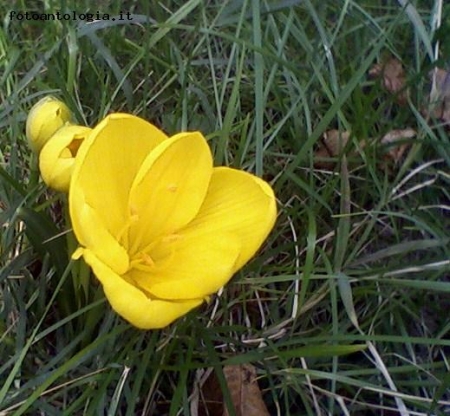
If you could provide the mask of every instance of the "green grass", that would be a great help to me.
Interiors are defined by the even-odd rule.
[[[99,2],[95,8],[84,2],[46,1],[46,12],[63,9],[106,13],[131,12],[135,23],[112,21],[87,25],[79,21],[9,21],[9,10],[36,10],[42,2],[16,1],[14,6],[0,5],[0,187],[0,415],[189,415],[196,371],[213,367],[224,388],[223,365],[249,363],[256,366],[265,403],[271,415],[445,415],[450,411],[450,303],[449,188],[450,144],[445,123],[426,116],[435,42],[431,25],[441,2],[414,1],[405,9],[395,0],[303,1],[153,1]],[[32,104],[49,93],[57,96],[69,105],[81,124],[94,125],[111,111],[126,111],[150,120],[170,134],[183,130],[200,130],[207,136],[217,163],[246,169],[272,182],[280,207],[276,226],[260,252],[216,298],[163,331],[137,331],[112,312],[97,283],[85,266],[69,261],[73,238],[64,227],[64,199],[37,180],[34,164],[24,136],[24,121]],[[379,81],[369,78],[368,69],[394,54],[405,66],[410,101],[400,107]],[[314,154],[325,131],[336,128],[353,131],[347,147],[358,155],[339,158],[334,169],[314,168]],[[388,167],[383,166],[380,146],[359,147],[361,142],[408,126],[418,131],[405,157]],[[441,53],[439,65],[445,67],[450,57]],[[440,31],[440,42],[445,43],[445,33]]]

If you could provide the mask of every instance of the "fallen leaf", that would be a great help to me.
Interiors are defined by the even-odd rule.
[[[330,130],[324,133],[322,142],[325,148],[329,155],[329,156],[334,157],[339,156],[347,144],[350,136],[350,132],[348,131],[341,132],[338,130]]]
[[[213,368],[209,368],[207,369],[200,369],[196,371],[196,378],[190,402],[190,413],[194,416],[223,416],[223,396],[218,379],[214,372]]]
[[[415,137],[417,133],[414,129],[410,128],[403,129],[391,130],[378,140],[376,139],[359,140],[359,148],[362,149],[369,143],[377,146],[382,145],[388,149],[383,155],[383,159],[385,162],[393,161],[396,165],[403,156],[410,144],[407,140]],[[314,154],[314,167],[324,169],[332,169],[337,163],[330,159],[340,157],[343,150],[346,146],[350,137],[350,131],[341,132],[338,130],[329,130],[323,134],[320,146]],[[346,156],[357,156],[357,152],[351,150]]]
[[[258,385],[255,367],[249,364],[226,366],[223,369],[224,375],[234,408],[236,416],[269,416],[269,413],[264,403],[261,391]],[[224,397],[217,376],[211,368],[206,370],[198,370],[197,375],[197,380],[191,400],[191,414],[201,416],[229,416],[229,413],[224,402]]]
[[[389,149],[385,155],[385,159],[389,159],[397,163],[398,163],[401,158],[410,145],[410,143],[406,142],[405,143],[405,139],[410,139],[414,138],[417,134],[415,130],[411,128],[406,128],[408,129],[393,130],[384,135],[381,139],[380,142],[385,145],[389,145]]]
[[[269,416],[269,413],[265,405],[257,382],[256,371],[254,366],[248,364],[223,367],[224,374],[231,396],[235,410],[236,416]],[[229,416],[228,410],[225,408],[222,416]]]
[[[341,132],[338,130],[333,129],[333,130],[326,131],[323,135],[321,142],[318,149],[314,153],[314,159],[315,157],[314,166],[317,168],[325,169],[329,169],[333,168],[336,163],[335,161],[327,160],[328,159],[339,157],[343,150],[347,144],[350,136],[350,132],[348,131]]]
[[[433,109],[431,114],[435,117],[444,121],[445,122],[450,122],[450,72],[440,68],[436,68],[431,72],[432,80],[432,88],[430,94],[430,103]]]
[[[369,71],[369,75],[375,78],[382,77],[384,88],[389,92],[395,95],[398,103],[404,105],[407,101],[408,92],[405,86],[406,82],[405,73],[403,66],[399,60],[393,57],[392,57],[384,63],[374,65]]]

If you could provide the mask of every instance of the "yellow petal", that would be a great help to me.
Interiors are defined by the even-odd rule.
[[[71,120],[72,116],[70,111],[64,103],[51,96],[48,96],[41,99],[32,107],[27,118],[26,127],[26,135],[31,148],[37,153],[39,153],[44,145],[51,137],[54,133]]]
[[[255,253],[262,244],[273,227],[276,217],[276,200],[272,189],[269,184],[261,179],[246,172],[225,167],[214,168],[207,196],[197,216],[189,226],[189,228],[206,227],[212,232],[223,233],[230,233],[238,236],[242,247],[240,254],[234,266],[234,272],[242,267]]]
[[[128,198],[132,183],[142,163],[146,157],[156,146],[167,138],[164,133],[146,121],[132,115],[119,113],[109,115],[94,128],[89,137],[80,148],[77,156],[71,182],[69,198],[70,213],[75,234],[79,240],[80,244],[86,246],[83,236],[90,232],[90,225],[82,222],[76,208],[86,203],[95,211],[110,234],[116,238],[123,232],[123,228],[129,219],[128,204]],[[75,201],[79,196],[82,201]]]
[[[87,127],[70,125],[72,126],[65,126],[58,130],[44,146],[41,151],[39,157],[39,163],[41,175],[45,183],[50,187],[56,190],[64,192],[68,192],[76,154],[79,147],[92,130]]]
[[[214,229],[210,229],[206,223],[198,227],[188,229],[177,234],[165,237],[148,253],[154,263],[149,272],[132,269],[129,274],[130,278],[135,281],[138,285],[156,297],[175,300],[203,298],[216,292],[229,281],[233,274],[235,263],[240,253],[241,248],[240,241],[235,235],[227,233],[217,233]]]
[[[156,299],[151,299],[144,294],[141,290],[130,284],[98,259],[90,250],[84,250],[83,256],[87,264],[91,266],[94,273],[103,285],[105,294],[113,309],[121,316],[136,327],[143,329],[156,329],[165,327],[174,321],[202,303],[203,299],[197,299],[181,302],[173,302]]]
[[[119,274],[125,273],[129,267],[129,260],[128,253],[110,233],[103,222],[97,211],[92,208],[84,200],[82,194],[82,190],[78,189],[76,191],[81,193],[72,199],[78,203],[72,207],[77,213],[77,218],[82,227],[78,227],[76,235],[79,243],[93,252],[102,262],[106,264],[115,272]]]
[[[196,215],[205,197],[212,172],[212,159],[209,147],[204,137],[198,132],[191,133],[180,133],[163,142],[151,152],[143,164],[132,186],[130,196],[130,209],[138,218],[134,226],[130,228],[131,254],[139,251],[159,236],[172,233],[190,222]]]

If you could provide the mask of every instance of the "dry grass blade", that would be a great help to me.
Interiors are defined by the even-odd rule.
[[[411,128],[406,128],[408,129],[393,130],[384,135],[381,139],[381,144],[389,145],[389,149],[385,156],[385,159],[389,159],[394,161],[394,163],[398,163],[401,158],[410,145],[410,143],[406,142],[405,143],[405,139],[410,139],[414,138],[417,134],[415,130]]]

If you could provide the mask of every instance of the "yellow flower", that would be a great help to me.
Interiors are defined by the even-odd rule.
[[[31,109],[26,122],[26,135],[32,150],[38,154],[47,141],[62,127],[71,120],[72,116],[70,111],[66,105],[52,96],[47,96],[38,101]]]
[[[93,129],[82,126],[68,125],[59,129],[47,142],[42,149],[39,155],[39,167],[42,178],[49,187],[62,192],[68,192],[76,155],[81,144]]]
[[[107,298],[115,311],[135,326],[146,329],[164,327],[200,304],[224,285],[256,252],[272,229],[276,215],[276,203],[272,189],[266,182],[246,172],[224,167],[213,168],[211,152],[205,139],[199,132],[181,133],[169,138],[154,126],[139,118],[128,114],[111,114],[96,126],[80,148],[76,158],[69,194],[70,213],[74,232],[81,246],[74,254],[74,258],[83,257],[102,284]]]

